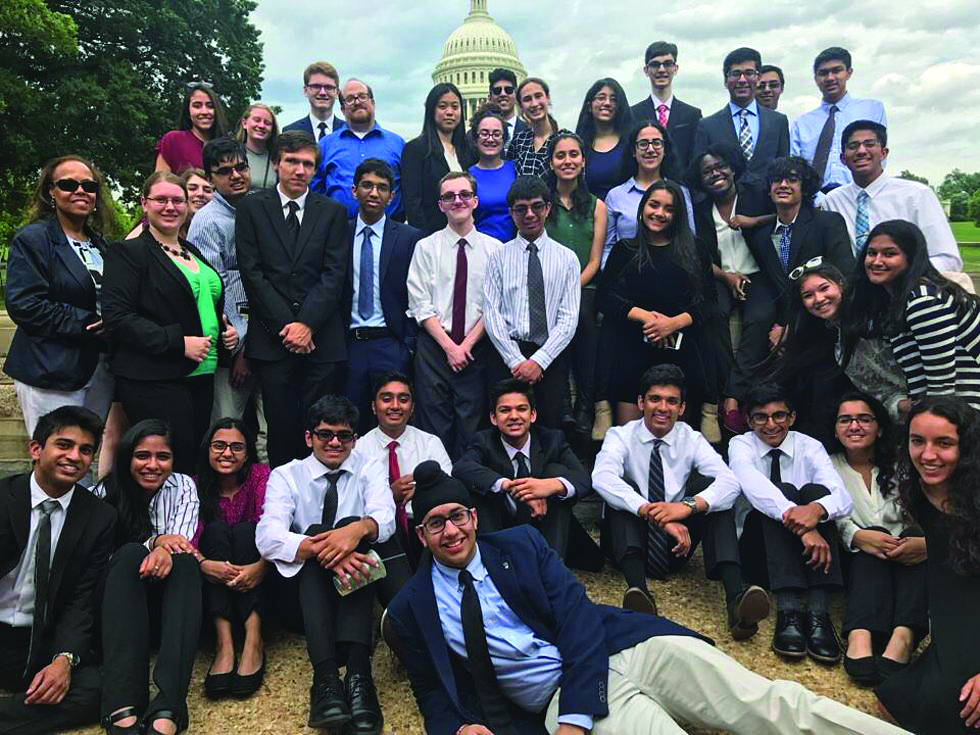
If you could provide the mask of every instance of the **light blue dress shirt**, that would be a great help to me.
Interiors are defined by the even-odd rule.
[[[749,114],[747,119],[752,140],[753,148],[758,144],[759,138],[760,121],[759,118],[758,105],[756,100],[752,100],[750,104],[744,108]],[[736,140],[739,138],[739,134],[741,127],[741,112],[742,108],[730,101],[728,104],[734,128]]]
[[[871,120],[887,127],[884,105],[878,100],[856,98],[847,93],[835,104],[838,108],[835,118],[835,133],[832,140],[826,168],[821,174],[823,185],[835,184],[840,185],[852,183],[853,178],[849,170],[840,160],[841,150],[841,136],[847,125],[858,120]],[[804,158],[812,164],[814,159],[820,135],[828,118],[831,104],[823,100],[819,107],[804,114],[792,122],[790,133],[790,153]]]
[[[557,647],[539,638],[514,612],[503,599],[484,566],[478,546],[475,555],[466,567],[472,576],[481,607],[490,655],[501,691],[509,700],[528,712],[538,713],[544,710],[559,686],[562,672],[562,659]],[[458,580],[459,571],[433,560],[431,577],[443,634],[450,649],[465,660],[467,656],[461,619],[462,585]],[[587,730],[592,730],[593,720],[589,715],[567,714],[558,717],[558,722],[576,725]]]
[[[370,226],[372,233],[371,239],[373,262],[373,312],[368,319],[361,318],[358,310],[360,286],[360,261],[365,229],[367,226],[358,214],[355,225],[354,231],[352,261],[352,274],[353,292],[350,328],[369,327],[386,327],[380,296],[380,263],[381,249],[386,217],[382,216],[380,220]]]

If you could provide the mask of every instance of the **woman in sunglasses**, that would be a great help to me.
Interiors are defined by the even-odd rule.
[[[103,178],[91,162],[77,156],[66,156],[50,160],[43,168],[34,191],[28,224],[19,230],[11,241],[6,276],[6,309],[17,327],[4,364],[4,372],[12,378],[28,434],[32,434],[39,417],[62,405],[86,406],[105,420],[113,394],[113,382],[105,357],[107,348],[101,314],[101,287],[106,244],[102,232],[114,224]]]
[[[186,85],[185,95],[182,102],[175,129],[165,134],[155,146],[156,158],[155,170],[182,174],[186,168],[203,168],[202,154],[204,142],[228,133],[228,129],[225,115],[220,101],[210,84],[202,82],[194,82]]]
[[[192,543],[200,552],[201,572],[205,580],[206,609],[214,622],[216,637],[215,657],[204,682],[205,693],[213,698],[229,695],[246,698],[260,688],[265,668],[262,622],[264,615],[264,599],[262,586],[268,566],[261,558],[255,544],[255,530],[263,510],[269,467],[259,463],[254,436],[241,420],[223,417],[214,423],[201,445],[196,481],[200,507],[198,527]],[[243,625],[245,634],[241,657],[237,663],[231,625],[236,622]]]

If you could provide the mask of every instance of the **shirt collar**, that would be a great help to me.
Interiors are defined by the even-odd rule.
[[[225,208],[230,213],[234,214],[236,210],[223,196],[221,193],[215,190],[212,197],[212,202],[217,202],[216,206]],[[209,205],[205,205],[206,208]]]
[[[637,184],[635,177],[631,177],[627,183],[629,186],[629,191],[636,191],[642,193],[646,191]]]
[[[325,135],[332,133],[334,128],[336,117],[333,113],[326,119],[321,121],[311,113],[309,117],[313,131],[315,136],[319,134],[319,125],[321,122],[326,123]]]
[[[475,555],[465,567],[470,573],[474,580],[480,583],[489,575],[482,561],[478,543],[475,548]],[[449,584],[455,585],[458,590],[462,586],[459,581],[459,569],[447,566],[434,559],[433,560],[433,566],[443,577]]]
[[[280,199],[281,207],[284,211],[286,209],[287,203],[292,200],[282,192],[281,184],[276,185],[276,191]],[[306,199],[309,193],[309,189],[307,189],[301,196],[293,200],[298,204],[300,210],[304,210]]]
[[[779,447],[772,447],[764,442],[752,431],[752,437],[755,443],[757,456],[760,458],[767,458],[770,452],[774,449],[778,449],[791,458],[794,456],[795,442],[795,432],[791,430],[783,441]]]
[[[798,210],[792,221],[788,223],[782,223],[778,218],[778,214],[775,223],[775,227],[774,232],[780,232],[784,229],[786,229],[794,225],[799,215],[799,210]]]
[[[513,461],[518,453],[523,454],[530,461],[530,431],[526,438],[524,445],[520,448],[516,448],[504,440],[501,435],[500,440],[510,460]]]
[[[66,513],[74,492],[74,487],[59,498],[53,498],[44,492],[37,481],[35,474],[32,472],[30,476],[31,500],[31,506],[32,510],[41,505],[44,501],[51,500],[57,501],[61,507]]]
[[[656,437],[648,428],[642,417],[636,420],[638,425],[636,429],[637,436],[641,443],[645,444],[653,442],[658,439],[669,447],[671,445],[678,429],[676,423],[664,437]]]
[[[753,99],[751,103],[743,109],[733,102],[729,101],[728,106],[729,106],[730,114],[734,117],[738,116],[741,110],[744,109],[748,111],[750,115],[758,116],[758,111],[757,100]]]
[[[832,105],[835,105],[838,109],[840,111],[844,110],[851,103],[852,99],[848,91],[844,95],[841,99],[834,103],[829,103],[824,100],[821,100],[821,109],[829,114],[829,110]]]
[[[381,218],[370,226],[372,230],[373,236],[383,235],[386,220],[386,216],[383,214]],[[355,237],[361,236],[361,234],[364,228],[369,226],[364,222],[359,214],[357,215],[355,227]]]
[[[334,472],[347,472],[353,474],[353,464],[357,461],[353,450],[339,467],[340,468],[332,469],[323,464],[312,451],[308,457],[301,461],[305,463],[310,474],[310,479],[315,480]]]
[[[672,109],[673,95],[671,95],[665,100],[661,100],[658,98],[651,92],[650,99],[655,111],[659,111],[659,107],[662,105],[666,106],[668,112]]]
[[[539,251],[550,241],[545,228],[540,236],[535,239],[534,241]],[[524,236],[519,233],[517,233],[515,240],[518,245],[522,250],[526,250],[530,242]]]
[[[474,248],[473,237],[475,226],[471,222],[471,228],[466,234],[462,235],[457,234],[451,227],[447,226],[440,231],[443,241],[453,247],[457,245],[458,241],[462,238],[466,240],[466,246],[470,248]]]
[[[872,198],[882,191],[887,184],[890,177],[885,171],[867,187],[863,190]],[[859,192],[861,191],[861,187],[857,187]]]

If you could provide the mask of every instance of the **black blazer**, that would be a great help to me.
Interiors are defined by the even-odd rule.
[[[714,265],[720,267],[721,262],[714,222],[714,200],[707,196],[703,196],[693,204],[693,214],[697,238],[711,259]],[[774,209],[771,199],[760,191],[750,187],[739,186],[734,214],[754,217],[771,213]]]
[[[198,364],[184,355],[184,336],[204,336],[197,304],[187,279],[146,228],[137,238],[111,244],[105,263],[103,286],[103,317],[111,338],[111,369],[114,374],[133,380],[155,381],[180,379],[194,371]],[[223,331],[224,284],[215,306],[219,329]],[[189,242],[181,240],[182,244],[199,259],[201,268],[211,268],[199,250]],[[219,337],[218,351],[223,353]]]
[[[410,352],[414,353],[418,327],[417,323],[406,315],[408,307],[407,276],[416,243],[423,235],[415,228],[386,217],[384,231],[381,242],[380,263],[380,298],[385,322]],[[351,317],[353,292],[353,240],[356,220],[351,220],[349,224],[351,235],[348,263],[341,308],[345,328],[349,329]]]
[[[772,234],[777,226],[775,222],[755,228],[746,233],[746,241],[760,268],[784,295],[784,310],[789,300],[797,291],[798,283],[788,280],[788,272],[819,255],[839,268],[843,274],[848,275],[854,270],[855,261],[850,240],[844,219],[840,214],[815,209],[811,206],[802,206],[791,231],[789,262],[787,272],[783,270],[772,240]]]
[[[58,541],[50,570],[48,608],[39,647],[33,651],[27,669],[29,677],[48,664],[54,655],[67,651],[85,659],[91,654],[93,629],[97,608],[95,593],[112,549],[116,512],[80,485],[76,485]],[[30,474],[21,474],[0,479],[0,579],[10,573],[16,566],[30,541]]]
[[[318,364],[346,360],[345,332],[340,312],[342,293],[349,259],[350,235],[345,208],[333,200],[313,192],[308,192],[298,239],[295,246],[291,243],[277,187],[249,195],[238,203],[236,217],[236,247],[242,282],[249,300],[250,326],[245,351],[246,357],[269,361],[280,360],[292,354],[285,349],[279,334],[286,324],[297,321],[309,326],[313,333],[314,350],[307,357]]]
[[[449,172],[449,167],[443,155],[426,156],[427,142],[422,135],[405,144],[400,162],[402,200],[408,224],[420,230],[423,236],[427,236],[447,226],[447,219],[438,206],[437,200],[441,178]],[[456,151],[459,165],[465,172],[476,160],[468,146]]]
[[[319,131],[314,131],[313,127],[308,114],[301,118],[285,126],[281,132],[298,131],[308,133],[316,142]],[[347,126],[344,119],[335,114],[332,129],[326,133],[334,132]]]
[[[698,108],[684,102],[675,97],[672,102],[668,118],[667,130],[674,145],[674,149],[681,171],[685,171],[690,161],[694,151],[695,132],[699,122],[702,118],[702,111]],[[656,108],[649,95],[631,108],[634,123],[644,120],[658,120]]]
[[[542,427],[532,426],[530,437],[530,476],[538,479],[562,477],[570,482],[575,489],[575,501],[590,494],[593,490],[590,476],[570,447],[561,431]],[[471,490],[480,494],[487,494],[500,478],[513,479],[515,475],[512,463],[503,446],[499,429],[491,428],[477,432],[466,451],[454,465],[452,474]]]
[[[787,116],[757,104],[759,119],[759,133],[753,153],[746,170],[739,183],[764,190],[766,169],[770,161],[789,154],[789,129]],[[740,148],[729,106],[727,103],[721,110],[701,120],[698,124],[695,135],[695,151],[702,151],[712,144],[723,143]]]
[[[7,375],[25,384],[44,389],[70,391],[81,389],[92,377],[106,343],[84,327],[100,320],[96,310],[97,294],[92,277],[70,245],[55,216],[20,228],[11,242],[8,259],[6,285],[6,310],[17,326],[3,369]],[[99,234],[88,231],[90,242],[106,257],[106,242]]]

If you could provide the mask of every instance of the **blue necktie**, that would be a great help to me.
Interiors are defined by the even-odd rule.
[[[740,126],[738,138],[740,146],[747,161],[751,160],[754,148],[751,131],[748,120],[749,112],[745,109],[739,110],[740,122]]]
[[[779,225],[781,228],[779,250],[779,259],[784,273],[788,270],[790,251],[792,224],[787,225]]]
[[[861,190],[857,197],[857,210],[855,220],[855,237],[856,255],[861,253],[867,240],[870,229],[869,222],[869,196],[865,190]]]
[[[373,315],[374,307],[373,290],[374,286],[373,261],[373,250],[371,239],[373,232],[370,227],[364,227],[363,232],[363,239],[360,253],[358,303],[358,314],[362,319],[367,320]]]

